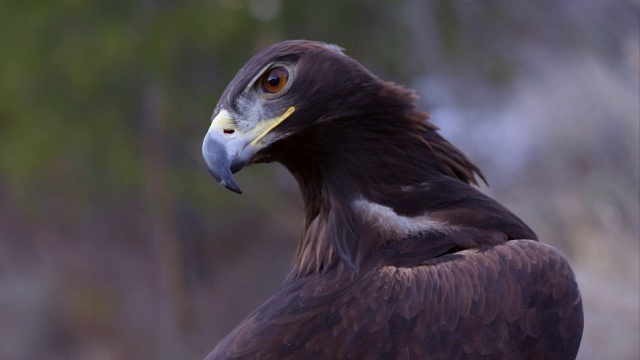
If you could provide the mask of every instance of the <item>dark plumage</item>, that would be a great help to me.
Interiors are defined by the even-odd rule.
[[[575,359],[582,333],[583,318],[580,294],[569,264],[560,252],[540,242],[530,228],[508,210],[473,187],[481,172],[465,155],[438,134],[437,129],[415,105],[415,93],[377,78],[335,46],[310,41],[288,41],[275,44],[256,55],[242,68],[222,95],[203,145],[203,154],[213,176],[230,190],[241,192],[231,175],[250,163],[278,161],[289,169],[300,185],[305,207],[305,225],[291,271],[281,288],[216,346],[206,359],[242,358],[271,359],[456,359],[460,358],[539,359]]]

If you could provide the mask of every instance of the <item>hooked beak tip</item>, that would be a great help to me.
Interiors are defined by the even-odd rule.
[[[236,183],[231,170],[232,162],[228,150],[225,146],[225,143],[212,134],[208,133],[203,143],[203,157],[204,159],[210,174],[215,178],[217,182],[235,193],[242,194],[242,192],[238,184]]]
[[[235,179],[231,178],[229,179],[222,179],[224,180],[220,181],[220,184],[224,186],[228,189],[238,194],[242,194],[242,191],[239,186],[234,180]]]

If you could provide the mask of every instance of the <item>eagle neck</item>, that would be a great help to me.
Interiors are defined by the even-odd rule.
[[[364,243],[358,236],[357,218],[349,205],[352,198],[358,194],[354,188],[343,186],[338,186],[326,177],[337,179],[343,177],[324,174],[317,168],[312,170],[308,169],[303,172],[292,171],[300,186],[305,210],[305,221],[303,234],[295,255],[291,277],[296,278],[315,273],[324,273],[334,269],[340,272],[357,272]]]
[[[395,111],[369,111],[365,113],[337,118],[319,120],[301,132],[272,147],[274,158],[287,167],[299,183],[305,208],[305,222],[303,234],[296,253],[290,279],[336,270],[356,273],[370,255],[387,244],[417,234],[424,234],[430,231],[448,231],[452,229],[470,229],[486,226],[473,219],[484,219],[492,227],[480,230],[492,232],[504,224],[498,215],[507,214],[507,227],[516,228],[515,237],[496,230],[493,243],[501,242],[510,237],[517,238],[517,234],[528,234],[526,225],[521,226],[519,219],[512,221],[512,215],[473,188],[477,176],[482,177],[480,170],[456,148],[438,134],[437,128],[427,121],[428,115],[413,108],[405,95],[401,101],[386,107]],[[477,236],[467,236],[465,232],[455,244],[465,248],[482,245]],[[440,200],[443,194],[453,194],[456,201]],[[477,210],[462,211],[465,207]]]
[[[436,135],[433,127],[426,121],[426,114],[417,111],[405,109],[406,113],[378,113],[364,117],[335,119],[313,127],[302,136],[289,140],[287,149],[280,149],[278,160],[286,166],[298,181],[302,194],[305,211],[305,222],[303,234],[295,255],[291,277],[296,278],[310,274],[327,272],[334,269],[357,272],[366,259],[376,250],[391,242],[402,238],[402,236],[385,236],[374,230],[380,228],[372,219],[378,219],[381,214],[389,214],[388,219],[405,221],[402,216],[394,213],[384,199],[375,195],[394,193],[405,187],[442,177],[439,162],[433,161],[437,145],[428,143]],[[454,162],[447,169],[464,169],[459,172],[461,177],[472,176],[476,168]],[[380,232],[405,235],[402,231],[389,231],[387,226]],[[372,204],[373,214],[362,207]],[[467,160],[458,156],[455,161]],[[444,147],[443,151],[456,152]]]

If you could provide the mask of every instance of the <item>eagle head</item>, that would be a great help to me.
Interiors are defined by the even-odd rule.
[[[243,66],[225,90],[212,115],[212,121],[203,143],[203,155],[210,172],[218,182],[234,192],[242,193],[232,174],[251,163],[277,161],[285,163],[305,153],[307,162],[315,158],[330,159],[329,149],[310,145],[325,145],[341,131],[337,127],[332,135],[324,132],[327,124],[350,119],[373,117],[378,114],[398,111],[398,106],[412,108],[413,92],[397,86],[395,91],[383,91],[394,85],[382,81],[353,59],[345,55],[338,46],[317,42],[298,40],[277,43],[258,53]],[[398,102],[397,97],[406,99]],[[357,129],[352,127],[352,135]]]

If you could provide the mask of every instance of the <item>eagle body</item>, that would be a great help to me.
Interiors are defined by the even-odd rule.
[[[566,359],[567,354],[576,354],[581,333],[575,329],[578,313],[574,310],[580,297],[574,286],[568,286],[565,279],[572,276],[572,272],[563,256],[554,249],[542,243],[529,240],[515,240],[484,251],[466,250],[441,256],[435,262],[427,249],[421,250],[399,246],[382,252],[367,262],[355,277],[333,272],[293,280],[283,285],[277,293],[255,311],[218,345],[207,359],[243,358],[260,359],[473,359],[477,358],[524,359]]]
[[[468,158],[439,134],[427,115],[416,108],[414,92],[377,78],[335,46],[311,41],[286,41],[271,46],[256,55],[242,68],[222,95],[203,145],[203,155],[213,177],[229,189],[241,192],[232,175],[250,163],[279,161],[291,172],[300,186],[305,208],[305,225],[291,271],[278,291],[244,320],[212,350],[206,359],[574,359],[582,336],[583,320],[581,297],[569,262],[559,251],[539,241],[534,233],[520,218],[473,186],[482,173]]]

